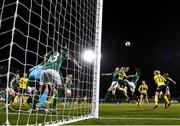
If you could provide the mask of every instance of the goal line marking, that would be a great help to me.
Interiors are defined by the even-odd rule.
[[[180,118],[148,118],[134,117],[100,117],[97,119],[110,119],[108,120],[113,119],[111,120],[115,119],[113,120],[122,119],[120,120],[124,119],[131,120],[131,119],[136,120],[180,120]]]

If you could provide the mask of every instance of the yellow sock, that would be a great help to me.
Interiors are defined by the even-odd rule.
[[[165,95],[164,94],[164,98],[167,104],[168,103],[169,103],[168,97]]]
[[[17,103],[18,101],[18,95],[16,95],[14,99],[13,103]]]
[[[170,101],[170,95],[167,96]]]
[[[124,92],[124,95],[127,97],[125,98],[129,98],[126,92]]]
[[[24,104],[27,103],[27,97],[25,96],[23,96],[23,102]]]
[[[149,104],[149,101],[147,97],[146,100],[147,104]]]
[[[155,105],[158,105],[158,95],[155,95],[154,102],[155,100]]]

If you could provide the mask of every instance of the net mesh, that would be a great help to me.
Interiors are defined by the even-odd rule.
[[[89,63],[83,60],[82,55],[87,49],[90,50],[95,51],[96,20],[96,12],[97,0],[10,0],[1,0],[0,3],[0,79],[0,110],[2,115],[0,119],[1,120],[0,124],[4,124],[8,120],[10,124],[16,125],[35,124],[43,123],[46,124],[54,122],[64,121],[76,119],[78,118],[92,116],[93,88],[94,67],[95,63]],[[66,50],[68,54],[57,73],[61,74],[61,79],[63,87],[54,87],[50,84],[41,87],[45,89],[40,92],[40,82],[28,78],[31,72],[30,70],[44,61],[45,54],[49,53],[51,50],[54,55],[55,49],[60,50]],[[48,92],[48,95],[41,110],[39,107],[41,97],[47,88]],[[26,76],[24,73],[27,73],[27,80],[28,79],[26,87],[20,86],[22,77]],[[51,107],[52,101],[53,103],[56,101],[56,107]],[[54,94],[61,93],[52,98],[54,90]],[[8,105],[8,110],[5,109],[5,105]],[[67,86],[68,83],[72,83],[70,85]],[[26,82],[23,79],[23,84]]]

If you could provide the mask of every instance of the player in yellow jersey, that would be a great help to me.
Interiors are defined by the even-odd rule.
[[[157,88],[156,93],[155,91],[155,96],[154,100],[155,100],[154,108],[155,110],[158,106],[158,98],[160,94],[161,91],[162,93],[162,95],[165,100],[165,108],[168,108],[171,104],[168,99],[165,93],[166,91],[166,83],[165,85],[166,79],[161,75],[159,70],[155,70],[154,73],[154,80],[158,87]]]
[[[147,92],[148,88],[148,87],[145,81],[143,80],[141,85],[139,86],[138,90],[141,94],[140,99],[140,107],[142,105],[143,101],[144,98],[147,104],[148,105],[149,105],[148,94]]]
[[[122,91],[126,98],[126,102],[127,100],[128,102],[129,98],[127,94],[127,83],[125,82],[127,77],[126,75],[126,71],[127,73],[129,71],[129,67],[121,67],[120,71],[119,69],[119,73],[118,84],[119,84],[117,88],[119,91]]]
[[[25,93],[26,93],[27,86],[28,80],[27,73],[23,73],[23,77],[21,77],[18,84],[19,84],[19,88],[20,96],[22,96],[23,100],[23,103],[26,103],[27,101],[27,96],[22,95]],[[19,98],[17,94],[14,99],[14,102],[12,103],[17,103]]]
[[[25,93],[26,92],[27,84],[28,80],[27,73],[24,73],[22,78],[20,78],[19,83],[19,87],[21,91],[21,93]]]

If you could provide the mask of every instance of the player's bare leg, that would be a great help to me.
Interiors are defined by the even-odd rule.
[[[140,97],[140,101],[139,105],[142,106],[143,101],[144,97],[142,94]]]
[[[166,109],[170,107],[171,106],[171,102],[170,104],[168,97],[165,95],[163,95],[163,97],[165,101],[165,107]]]
[[[159,108],[158,107],[158,102],[159,92],[156,92],[155,95],[154,99],[155,103],[153,109]]]
[[[168,94],[166,93],[167,98],[170,100],[170,94]]]
[[[145,98],[147,105],[148,108],[149,106],[149,100],[147,95]]]
[[[129,99],[129,95],[128,97],[126,88],[122,88],[119,86],[116,88],[120,91],[122,91],[126,98],[126,101],[130,100]]]

